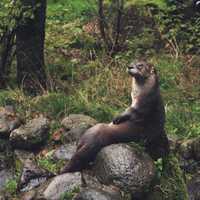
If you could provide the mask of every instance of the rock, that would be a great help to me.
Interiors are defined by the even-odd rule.
[[[189,200],[199,200],[200,198],[200,174],[196,174],[189,182],[187,185],[189,196]]]
[[[24,166],[26,160],[34,160],[35,158],[34,154],[28,151],[20,150],[14,150],[15,161],[18,162],[17,165],[20,165]]]
[[[79,127],[81,125],[90,126],[90,127],[95,125],[97,122],[96,120],[88,116],[80,114],[70,114],[69,116],[63,119],[61,123],[63,127],[67,130],[71,130],[70,129]]]
[[[36,118],[30,121],[26,124],[15,130],[11,132],[10,139],[10,141],[12,145],[14,148],[31,150],[40,146],[48,139],[48,132],[50,127],[49,126],[49,121],[46,119],[48,118],[40,117],[38,118]]]
[[[4,153],[0,153],[0,170],[5,169],[7,167],[7,163],[6,160],[7,162],[6,155]]]
[[[39,167],[34,160],[27,159],[24,163],[24,165],[21,174],[20,178],[19,187],[20,191],[24,192],[29,191],[45,182],[48,178],[53,176],[53,174]]]
[[[2,195],[0,193],[0,200],[6,200],[6,198]]]
[[[52,180],[44,190],[45,191],[40,191],[37,195],[36,199],[41,199],[56,200],[60,200],[63,195],[69,192],[73,192],[76,190],[80,190],[78,189],[82,186],[81,175],[78,171],[77,173],[68,173],[57,176],[54,178]]]
[[[13,179],[13,174],[11,170],[3,169],[5,170],[1,170],[0,173],[0,193],[3,189],[4,191],[4,188],[6,184],[9,180]]]
[[[96,120],[88,116],[80,114],[72,114],[67,117],[63,119],[61,123],[64,128],[66,131],[63,136],[63,140],[64,142],[68,142],[77,141],[86,130],[91,127],[95,125],[97,122]]]
[[[3,139],[0,139],[0,170],[8,168],[12,165],[13,165],[13,153],[10,145],[8,141]]]
[[[118,192],[114,193],[116,194],[110,193],[108,192],[100,189],[94,188],[84,188],[84,189],[80,191],[80,193],[73,199],[76,200],[120,200],[122,199],[120,193]]]
[[[75,144],[72,143],[72,144],[63,145],[60,147],[54,152],[52,157],[56,160],[64,160],[69,161],[72,157],[75,152],[76,152],[76,148],[77,148]]]
[[[155,169],[153,161],[147,154],[135,148],[132,148],[126,144],[116,144],[105,147],[100,152],[97,156],[93,170],[95,175],[102,184],[109,185],[111,184],[116,186],[125,191],[127,191],[133,194],[133,196],[141,192],[144,192],[145,189],[148,188],[152,181],[155,176]]]
[[[84,170],[82,173],[82,179],[84,183],[84,184],[87,188],[104,191],[105,193],[109,193],[112,196],[116,196],[121,197],[120,189],[118,187],[111,185],[107,186],[100,183],[97,178],[93,175],[92,171],[88,170],[89,171]]]
[[[4,139],[0,139],[0,152],[12,151],[11,150],[11,146],[8,140]]]
[[[71,129],[72,130],[66,131],[64,132],[62,138],[62,142],[65,143],[69,143],[73,142],[78,141],[83,134],[89,127],[90,126],[80,125],[80,127]]]
[[[3,108],[2,106],[0,109],[0,138],[9,138],[9,136],[11,132],[12,131],[20,126],[22,122],[20,118],[17,115],[15,111],[13,106],[6,106]]]
[[[7,169],[13,166],[13,152],[11,151],[8,151],[4,152],[0,152],[0,170],[5,169]]]
[[[28,192],[22,194],[20,198],[22,200],[35,200],[36,192],[35,190],[32,190]]]
[[[102,188],[103,186],[98,180],[96,176],[93,176],[95,175],[91,172],[93,171],[87,170],[83,170],[82,174],[82,178],[85,185],[88,187]]]

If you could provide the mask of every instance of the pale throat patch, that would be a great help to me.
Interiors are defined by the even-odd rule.
[[[135,78],[133,78],[132,81],[132,87],[131,96],[132,100],[131,107],[134,107],[136,105],[137,99],[137,98],[141,92],[142,91],[143,91],[144,86],[140,85],[137,84]]]
[[[132,83],[132,87],[131,96],[132,100],[131,107],[135,107],[136,103],[137,103],[138,97],[139,96],[143,93],[145,93],[151,90],[152,86],[156,84],[152,84],[155,82],[155,78],[152,76],[150,76],[146,81],[145,79],[145,83],[142,85],[137,84],[137,83],[135,79],[136,78],[133,78]]]

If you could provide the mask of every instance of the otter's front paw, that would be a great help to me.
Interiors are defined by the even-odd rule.
[[[123,122],[128,120],[130,117],[129,115],[122,115],[115,117],[113,120],[113,124],[119,124]]]

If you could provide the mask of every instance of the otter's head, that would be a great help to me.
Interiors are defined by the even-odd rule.
[[[136,61],[138,62],[134,62],[130,64],[128,68],[128,72],[132,77],[136,79],[136,81],[144,82],[147,79],[154,74],[155,74],[155,70],[153,66],[153,65],[150,64],[144,61]]]

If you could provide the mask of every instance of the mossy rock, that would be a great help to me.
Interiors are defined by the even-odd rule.
[[[159,183],[154,186],[152,191],[148,196],[147,200],[187,200],[189,199],[187,190],[183,174],[179,166],[179,163],[175,155],[171,154],[170,155],[163,159],[163,170]]]

